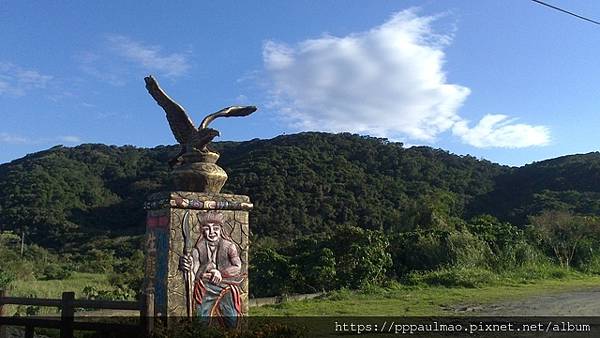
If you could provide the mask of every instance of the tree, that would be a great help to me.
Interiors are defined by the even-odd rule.
[[[536,216],[530,217],[531,223],[536,226],[539,234],[543,242],[547,244],[553,251],[561,266],[568,268],[573,260],[578,247],[584,240],[589,239],[600,233],[600,220],[598,217],[577,215],[572,214],[570,211],[556,210],[546,210]]]
[[[499,255],[508,248],[513,245],[524,239],[523,232],[515,226],[507,222],[502,222],[493,216],[484,214],[472,218],[466,225],[467,229],[473,234],[485,241],[495,255]]]
[[[336,282],[336,258],[334,253],[330,248],[326,247],[327,241],[316,235],[301,238],[295,241],[290,250],[292,264],[297,270],[295,287],[297,292],[317,292],[327,290],[336,289],[338,286]]]
[[[370,230],[348,225],[336,226],[332,235],[328,240],[326,245],[331,249],[335,256],[335,266],[338,285],[342,287],[357,288],[367,285],[380,283],[385,279],[385,275],[387,271],[392,265],[389,239],[380,231]]]
[[[294,280],[293,275],[295,268],[291,265],[289,257],[279,253],[275,250],[271,248],[255,248],[251,254],[249,267],[251,278],[252,287],[251,288],[252,296],[257,297],[261,297],[288,294],[293,291]]]

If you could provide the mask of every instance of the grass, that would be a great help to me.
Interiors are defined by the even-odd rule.
[[[280,304],[260,307],[251,309],[251,316],[335,316],[344,315],[348,316],[359,315],[386,316],[437,316],[460,315],[453,310],[458,305],[466,305],[473,306],[520,299],[531,296],[542,295],[595,287],[600,286],[600,276],[589,275],[573,272],[558,275],[553,279],[522,279],[522,274],[512,273],[519,276],[504,276],[487,285],[475,287],[450,287],[422,284],[410,286],[399,284],[393,284],[384,288],[372,288],[368,290],[358,291],[341,290],[333,292],[320,299],[287,302]]]
[[[106,274],[84,273],[74,273],[71,277],[61,280],[41,280],[15,281],[11,283],[7,291],[8,296],[55,299],[60,299],[62,296],[62,292],[69,291],[75,292],[75,298],[84,298],[83,289],[87,286],[94,286],[100,289],[112,289],[108,281],[108,277]],[[18,312],[23,314],[27,313],[28,308],[36,314],[52,314],[58,312],[57,308],[46,307],[36,310],[36,307],[32,307],[12,305],[7,305],[7,312],[11,314]]]
[[[16,281],[11,284],[9,292],[11,296],[46,298],[61,298],[62,292],[67,291],[71,291],[75,292],[77,298],[82,297],[82,291],[85,286],[93,286],[108,289],[112,288],[108,281],[108,277],[106,274],[84,273],[80,273],[76,272],[69,278],[61,280],[42,280],[20,281]]]
[[[457,267],[437,270],[432,272],[409,275],[405,284],[391,283],[386,287],[372,287],[357,291],[345,290],[334,291],[319,299],[286,302],[281,304],[252,308],[250,312],[252,316],[332,316],[337,315],[419,316],[458,315],[453,309],[460,305],[473,306],[520,299],[531,296],[595,287],[600,286],[600,276],[564,269],[554,265],[524,267],[508,271],[500,275],[490,275],[489,271],[478,268]],[[87,285],[106,290],[112,289],[106,274],[74,273],[70,278],[62,280],[37,280],[13,282],[8,293],[13,296],[60,299],[63,291],[74,291],[77,298],[83,298],[83,290]],[[27,307],[11,305],[7,307],[9,313],[19,312],[23,314],[27,313]],[[56,308],[43,308],[38,310],[36,314],[47,314],[56,313]]]

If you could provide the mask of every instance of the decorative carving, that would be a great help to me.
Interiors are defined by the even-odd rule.
[[[173,199],[162,199],[149,201],[144,204],[144,208],[147,210],[158,209],[168,207],[174,207],[186,209],[198,209],[221,210],[249,210],[253,208],[253,204],[251,203],[231,201],[221,201],[205,200],[206,201],[177,197]]]
[[[225,218],[223,214],[213,211],[209,211],[205,213],[198,214],[198,222],[202,235],[191,248],[192,240],[188,211],[184,216],[182,226],[184,241],[184,251],[179,263],[179,268],[183,271],[183,275],[186,286],[186,304],[188,308],[188,316],[192,315],[194,308],[197,316],[211,324],[216,317],[218,325],[229,327],[236,327],[239,322],[237,318],[243,315],[242,294],[241,286],[246,276],[242,272],[242,263],[239,252],[238,246],[223,229]]]
[[[183,270],[185,289],[186,311],[187,317],[191,317],[193,313],[193,293],[194,277],[191,269]],[[193,241],[191,233],[192,231],[192,227],[189,220],[190,216],[188,211],[186,211],[182,223],[182,232],[184,245],[183,248],[183,257],[190,257],[191,255],[193,245]]]
[[[226,172],[216,164],[220,155],[208,147],[213,138],[220,135],[218,131],[209,127],[210,123],[219,117],[246,116],[257,110],[254,106],[232,106],[206,116],[197,129],[184,109],[164,92],[153,77],[149,76],[145,80],[148,92],[164,110],[171,129],[176,139],[181,145],[181,150],[169,163],[172,169],[172,178],[177,191],[151,194],[144,206],[148,214],[146,225],[146,269],[145,290],[154,293],[154,310],[156,316],[199,316],[207,321],[230,327],[240,325],[239,317],[248,314],[248,257],[249,235],[248,212],[253,206],[248,196],[224,194],[219,193],[228,178]]]
[[[249,210],[252,204],[248,196],[225,194],[196,193],[179,191],[180,192],[161,192],[150,195],[146,204],[147,213],[146,252],[146,276],[145,289],[155,294],[155,315],[180,317],[188,315],[188,309],[191,304],[192,315],[198,315],[198,308],[196,303],[189,304],[188,299],[193,299],[194,280],[188,281],[194,275],[185,276],[180,269],[180,257],[189,251],[193,252],[196,242],[204,237],[200,223],[201,216],[207,212],[223,214],[224,222],[221,228],[222,236],[235,244],[241,263],[241,276],[247,276],[248,268],[249,226],[248,222]],[[238,286],[240,292],[241,310],[244,317],[248,312],[248,278],[244,278]],[[191,290],[193,296],[188,296]]]
[[[145,78],[147,91],[165,111],[171,129],[176,139],[182,146],[180,152],[168,163],[173,169],[173,179],[176,189],[180,190],[198,192],[218,193],[227,180],[227,173],[216,164],[219,154],[209,149],[208,145],[215,137],[220,135],[218,131],[208,127],[211,122],[220,117],[248,116],[257,110],[255,106],[231,106],[205,117],[199,127],[195,128],[194,124],[184,109],[167,95],[160,87],[157,82],[151,75]]]

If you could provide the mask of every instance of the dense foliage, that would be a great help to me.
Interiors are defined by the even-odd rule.
[[[526,224],[528,216],[540,214],[543,210],[568,210],[577,214],[600,215],[600,152],[593,152],[586,154],[565,156],[549,160],[534,163],[503,173],[495,178],[495,188],[479,198],[470,205],[469,212],[473,214],[488,213],[515,224]]]
[[[516,168],[503,166],[469,156],[457,156],[442,150],[425,147],[407,147],[384,139],[347,134],[303,133],[247,142],[221,142],[213,145],[222,155],[219,163],[231,177],[222,192],[250,195],[255,206],[250,218],[253,244],[251,262],[256,295],[327,290],[343,287],[353,288],[379,282],[389,277],[421,280],[427,271],[438,270],[437,280],[452,278],[457,272],[448,268],[508,269],[533,260],[555,259],[552,243],[528,220],[546,210],[563,210],[579,215],[600,215],[600,153],[573,155]],[[0,231],[9,231],[17,236],[11,245],[18,248],[22,236],[27,247],[53,254],[59,254],[77,270],[113,273],[113,283],[135,289],[140,285],[140,272],[135,270],[132,257],[139,261],[145,214],[142,205],[149,193],[169,189],[167,161],[177,152],[178,147],[162,146],[151,149],[86,144],[71,148],[58,146],[0,166]],[[569,259],[574,262],[597,260],[597,237],[592,233],[580,241]],[[33,269],[38,276],[60,277],[64,270],[59,263]],[[2,272],[0,283],[7,283],[15,273]],[[12,257],[18,250],[3,253]]]
[[[468,204],[476,196],[490,192],[494,186],[494,178],[510,169],[468,156],[456,156],[444,151],[423,147],[403,148],[401,144],[375,138],[346,134],[303,133],[266,140],[216,143],[215,147],[223,154],[220,163],[231,176],[223,191],[251,195],[255,206],[251,220],[254,235],[283,239],[325,231],[341,224],[354,224],[366,229],[391,229],[395,231],[415,228],[423,223],[444,222],[440,217],[451,216],[460,217]],[[98,240],[144,233],[144,212],[141,206],[149,193],[169,188],[166,161],[177,151],[176,147],[159,147],[151,149],[86,144],[73,148],[55,147],[0,166],[0,226],[5,230],[24,231],[28,240],[56,250],[80,250],[81,244],[93,238]]]
[[[341,225],[334,228],[331,234],[318,234],[301,237],[289,245],[280,247],[276,249],[259,245],[255,248],[252,256],[250,269],[253,285],[252,293],[256,295],[277,295],[298,292],[308,293],[345,288],[358,288],[368,285],[374,285],[383,282],[387,277],[386,273],[392,265],[392,260],[389,251],[390,246],[387,238],[381,231],[364,229],[346,225]]]

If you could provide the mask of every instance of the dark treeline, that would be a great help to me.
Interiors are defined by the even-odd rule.
[[[276,292],[331,288],[318,284],[317,280],[331,280],[334,287],[357,287],[343,275],[400,276],[410,271],[428,270],[461,260],[455,239],[479,241],[493,254],[503,252],[502,241],[510,241],[511,245],[527,242],[527,225],[532,223],[530,217],[546,210],[560,210],[577,215],[600,215],[600,153],[572,155],[515,168],[503,166],[469,156],[458,156],[443,150],[421,147],[404,148],[401,143],[393,143],[384,139],[347,134],[302,133],[265,140],[214,143],[213,147],[222,154],[219,164],[228,172],[229,179],[222,192],[250,195],[255,206],[250,219],[255,252],[253,260],[276,267],[277,260],[286,267],[285,271],[261,271],[268,274],[300,274],[309,280],[302,286],[284,285]],[[0,166],[0,230],[24,235],[26,244],[34,244],[67,257],[99,257],[107,253],[117,258],[128,257],[140,249],[140,237],[145,232],[143,202],[150,193],[169,189],[167,160],[179,150],[174,146],[162,146],[151,149],[85,144],[72,148],[58,146]],[[347,253],[355,249],[337,245],[343,236],[378,244],[389,253],[389,257],[378,253],[373,256],[386,271],[360,271],[332,272]],[[427,255],[417,257],[406,250],[418,251],[418,246],[432,246]],[[300,271],[303,265],[322,266],[318,271]],[[258,294],[275,293],[274,288]],[[257,271],[266,267],[253,264]],[[309,252],[322,253],[312,257]]]
[[[458,156],[426,147],[403,148],[401,144],[380,139],[347,134],[304,133],[265,140],[217,143],[214,147],[223,154],[219,162],[231,177],[222,191],[250,195],[256,207],[251,214],[252,232],[257,237],[267,236],[280,240],[327,230],[338,224],[352,224],[369,229],[410,230],[424,223],[432,222],[441,213],[449,216],[462,217],[475,197],[493,191],[496,178],[512,169],[468,156]],[[74,148],[55,147],[0,166],[0,225],[5,230],[24,231],[29,240],[52,249],[67,250],[93,237],[140,234],[144,231],[144,212],[142,206],[147,194],[169,188],[167,160],[177,151],[177,147],[159,147],[152,149],[85,144]]]

